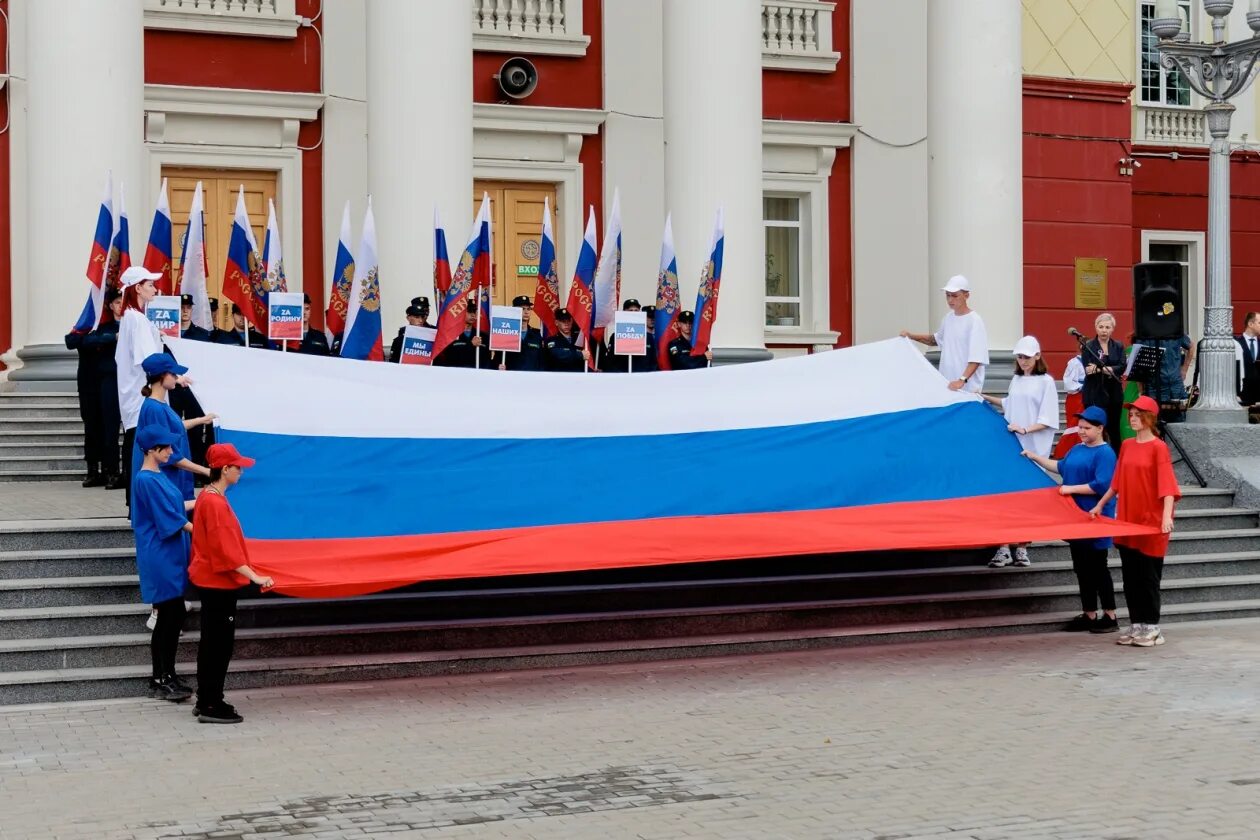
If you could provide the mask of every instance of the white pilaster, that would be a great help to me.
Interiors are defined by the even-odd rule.
[[[1006,0],[931,0],[927,5],[927,45],[929,220],[931,324],[933,328],[947,309],[940,288],[952,274],[965,274],[972,283],[971,305],[983,316],[992,348],[1010,348],[1023,332],[1023,266],[1021,4]]]
[[[725,208],[725,253],[718,319],[713,332],[714,349],[731,359],[769,358],[764,348],[764,239],[762,203],[761,6],[759,0],[691,0],[663,4],[666,205],[673,214],[682,300],[691,309],[718,207]]]
[[[14,274],[13,336],[28,370],[13,373],[13,380],[42,379],[48,353],[38,351],[35,345],[60,345],[87,300],[85,270],[107,170],[112,170],[115,189],[123,182],[130,199],[131,245],[136,259],[142,255],[150,221],[136,211],[148,203],[139,196],[145,182],[143,142],[143,0],[85,4],[44,0],[24,4],[26,85],[25,160],[13,160],[12,166],[25,169],[27,185],[25,207],[13,206],[14,236],[26,235],[27,271]]]
[[[336,256],[343,205],[348,199],[351,203],[352,225],[356,230],[361,223],[368,180],[368,124],[366,48],[366,15],[365,0],[339,0],[323,5],[324,92],[326,96],[322,112],[323,132],[323,227],[324,275],[321,279],[323,301],[316,308],[322,311],[327,307],[330,280]],[[403,320],[392,311],[385,311],[384,327],[387,333],[395,320]],[[384,220],[377,218],[378,228]]]
[[[853,123],[863,128],[852,140],[853,168],[854,343],[863,343],[887,338],[903,329],[922,330],[929,320],[930,297],[943,283],[930,283],[928,263],[928,226],[926,57],[928,0],[887,0],[881,3],[857,3],[853,5],[850,59],[853,90]],[[904,48],[889,51],[887,44],[895,42]]]
[[[374,0],[367,4],[367,67],[368,181],[373,200],[379,247],[383,320],[387,332],[401,320],[410,297],[432,293],[433,207],[437,205],[447,226],[452,261],[457,259],[472,221],[471,198],[473,183],[472,11],[467,0]]]

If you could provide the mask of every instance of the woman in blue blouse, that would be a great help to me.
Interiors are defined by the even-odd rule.
[[[168,404],[168,392],[176,385],[176,377],[186,374],[188,369],[178,364],[174,358],[164,353],[154,353],[144,359],[142,365],[147,383],[142,392],[145,399],[141,405],[136,430],[148,427],[159,428],[169,432],[173,440],[173,456],[162,466],[162,471],[181,494],[183,499],[191,502],[194,498],[194,474],[209,476],[209,469],[191,461],[187,428],[213,422],[217,415],[212,414],[184,421]],[[138,443],[130,454],[132,465],[132,476],[141,467],[142,453]]]
[[[1081,443],[1071,448],[1060,462],[1026,451],[1022,454],[1048,470],[1059,473],[1064,480],[1059,493],[1072,496],[1078,507],[1088,513],[1110,488],[1117,461],[1116,454],[1107,441],[1107,414],[1100,406],[1090,406],[1076,416]],[[1112,543],[1110,538],[1068,540],[1080,592],[1083,611],[1066,625],[1065,630],[1076,632],[1110,633],[1118,630],[1114,586],[1108,566],[1108,552]],[[1114,499],[1103,509],[1103,515],[1114,517],[1116,504]],[[1101,604],[1103,615],[1099,616],[1096,608]]]

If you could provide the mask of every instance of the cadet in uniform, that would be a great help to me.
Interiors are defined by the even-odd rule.
[[[578,346],[577,342],[580,336],[580,332],[575,325],[571,313],[566,309],[562,308],[555,311],[555,318],[558,334],[550,336],[543,343],[543,361],[545,370],[552,371],[582,372],[590,358],[589,348]]]
[[[268,348],[268,343],[264,336],[255,330],[251,325],[247,326],[246,320],[238,305],[232,303],[233,330],[229,331],[219,331],[218,343],[239,346],[245,346],[245,335],[248,335],[249,347]]]
[[[406,320],[408,326],[432,326],[427,323],[427,298],[414,298],[412,303],[406,310]],[[399,364],[406,327],[399,327],[397,335],[391,345],[387,361]],[[422,301],[426,304],[423,309],[418,305],[414,301]]]
[[[608,334],[609,345],[602,359],[601,369],[608,372],[648,372],[656,370],[656,348],[652,328],[651,316],[649,313],[647,323],[646,356],[629,356],[616,354],[615,331],[610,330]],[[642,311],[639,302],[631,297],[623,303],[623,311]]]
[[[540,330],[529,325],[533,309],[533,300],[527,296],[521,295],[514,298],[512,305],[521,308],[523,329],[520,352],[501,352],[497,354],[499,358],[499,370],[543,371],[543,338]]]
[[[120,466],[121,447],[119,437],[122,421],[117,382],[117,365],[115,357],[121,315],[123,310],[123,298],[120,290],[110,288],[105,295],[107,318],[84,340],[95,360],[100,392],[96,396],[100,412],[98,452],[100,456],[102,483],[107,489],[123,489],[125,485]]]
[[[77,350],[76,382],[79,401],[79,412],[84,428],[83,444],[87,475],[81,486],[86,487],[103,486],[108,480],[102,473],[101,466],[102,454],[98,449],[101,438],[101,427],[98,368],[92,348],[86,343],[91,334],[73,331],[65,335],[64,341],[67,349]]]
[[[477,298],[473,297],[468,299],[468,306],[465,313],[465,328],[432,362],[436,366],[467,368],[490,368],[493,364],[489,347],[488,333],[482,332],[478,333],[476,329],[477,314]],[[482,348],[479,355],[477,347]],[[478,366],[478,355],[481,359]]]
[[[691,339],[694,322],[694,313],[685,309],[679,314],[677,321],[679,336],[668,344],[668,357],[672,370],[685,370],[703,368],[712,360],[712,351],[707,349],[702,357],[691,356],[692,345]]]
[[[315,330],[310,328],[311,302],[309,294],[303,293],[304,302],[302,320],[303,338],[300,343],[288,342],[288,350],[310,355],[329,356],[331,351],[326,336],[322,330]]]
[[[192,340],[208,342],[212,341],[211,332],[192,323],[191,318],[193,306],[193,296],[184,293],[181,297],[180,323],[181,331],[181,337]]]

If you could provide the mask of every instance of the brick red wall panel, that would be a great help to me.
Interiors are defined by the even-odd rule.
[[[570,57],[522,54],[538,68],[539,83],[535,92],[519,104],[534,106],[598,109],[603,107],[602,80],[602,0],[583,0],[583,27],[592,40],[584,57]],[[493,77],[505,61],[512,57],[513,53],[487,52],[473,52],[473,97],[475,102],[511,104],[516,101],[504,97]]]
[[[830,287],[829,291],[831,328],[841,333],[836,346],[847,347],[853,344],[853,273],[852,250],[852,158],[851,149],[839,149],[832,169],[829,187]]]
[[[833,49],[842,55],[833,73],[809,73],[768,69],[763,72],[763,113],[765,118],[772,119],[835,122],[849,122],[851,118],[851,75],[850,66],[851,0],[838,0],[832,19]]]

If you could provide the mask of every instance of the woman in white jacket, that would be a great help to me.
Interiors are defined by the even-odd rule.
[[[1023,450],[1049,458],[1059,423],[1059,403],[1055,379],[1049,375],[1036,337],[1024,336],[1015,344],[1015,370],[1005,399],[982,395],[985,400],[1001,408],[1008,425],[1008,431],[1015,433]],[[1002,567],[1012,563],[1011,547],[1001,546],[988,564],[992,567]],[[1026,543],[1014,545],[1014,566],[1030,566]]]
[[[119,331],[115,354],[120,411],[125,432],[122,462],[128,507],[130,503],[132,477],[131,472],[132,453],[140,408],[144,398],[141,392],[147,381],[141,362],[151,354],[163,352],[161,337],[156,327],[148,320],[144,307],[158,294],[154,281],[161,278],[161,274],[148,271],[142,266],[132,266],[122,273],[120,280],[123,288],[124,311],[119,323]]]

